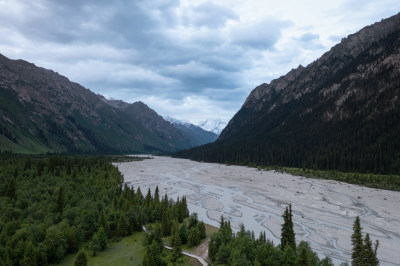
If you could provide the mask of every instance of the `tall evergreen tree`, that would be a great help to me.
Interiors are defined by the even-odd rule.
[[[288,245],[294,250],[296,249],[295,235],[293,227],[292,216],[292,210],[291,205],[290,203],[288,208],[287,206],[284,213],[282,216],[284,218],[284,222],[282,226],[281,233],[281,250],[285,250],[287,244]]]
[[[375,266],[379,264],[379,262],[374,251],[372,247],[372,241],[371,241],[368,233],[367,233],[364,239],[364,243],[362,257],[362,265],[369,266]]]
[[[362,230],[359,217],[357,216],[353,225],[353,233],[351,237],[352,245],[353,246],[352,251],[352,265],[355,266],[361,266],[362,264],[362,259],[364,247],[363,246],[363,239],[361,230]]]

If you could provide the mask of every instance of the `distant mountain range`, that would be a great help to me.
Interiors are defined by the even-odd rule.
[[[193,146],[197,146],[208,143],[214,142],[218,137],[218,135],[211,131],[208,131],[187,121],[178,120],[174,118],[168,116],[164,116],[164,119],[169,122],[185,135],[188,136],[193,143],[192,144]]]
[[[211,132],[193,133],[199,129],[192,130],[180,129],[164,119],[142,102],[136,102],[131,104],[115,100],[109,100],[50,70],[44,69],[22,60],[12,60],[0,55],[0,149],[23,153],[43,153],[48,152],[81,153],[156,153],[170,152],[192,147],[212,141],[216,138]]]
[[[241,108],[225,128],[216,142],[189,150],[178,152],[175,156],[214,162],[259,165],[272,165],[380,173],[400,173],[400,14],[366,27],[344,39],[307,67],[300,66],[268,84],[261,84],[252,91]]]
[[[210,131],[216,134],[216,135],[220,135],[223,129],[226,127],[227,123],[228,122],[218,119],[208,119],[204,121],[202,121],[197,125],[205,130]]]

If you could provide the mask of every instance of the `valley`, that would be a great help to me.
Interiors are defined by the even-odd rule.
[[[373,241],[379,240],[378,257],[381,265],[395,265],[400,259],[400,255],[397,251],[400,244],[400,211],[398,207],[400,202],[400,192],[368,188],[335,181],[310,179],[269,171],[260,171],[255,168],[209,163],[194,162],[189,160],[155,156],[155,158],[138,162],[117,163],[119,171],[124,175],[125,182],[136,187],[140,186],[142,191],[146,191],[150,187],[153,191],[158,184],[161,193],[165,192],[172,198],[187,196],[189,212],[198,212],[199,219],[211,225],[218,226],[221,214],[232,222],[232,227],[236,229],[243,223],[247,229],[255,231],[256,238],[261,231],[266,231],[267,237],[277,245],[280,240],[280,232],[283,221],[281,216],[285,207],[290,203],[293,205],[293,221],[297,242],[304,240],[309,242],[311,246],[321,257],[330,256],[337,265],[345,261],[350,262],[352,225],[356,216],[360,216],[363,232],[369,233]]]

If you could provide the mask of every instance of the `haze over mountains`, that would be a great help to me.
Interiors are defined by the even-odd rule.
[[[138,153],[142,152],[151,153],[169,152],[192,147],[216,140],[216,135],[198,128],[195,130],[202,130],[197,135],[185,129],[180,129],[164,119],[142,102],[136,102],[131,104],[116,100],[109,100],[50,70],[44,69],[22,60],[12,60],[0,55],[0,149],[26,153],[64,152],[73,153]]]
[[[261,84],[252,91],[241,108],[225,128],[216,142],[186,151],[178,152],[177,156],[200,160],[224,163],[231,163],[259,165],[280,165],[298,167],[381,173],[398,173],[400,169],[400,69],[400,14],[366,27],[354,34],[350,35],[307,67],[300,66],[268,84]]]

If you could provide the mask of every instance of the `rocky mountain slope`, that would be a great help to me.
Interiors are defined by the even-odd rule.
[[[192,146],[197,146],[213,142],[218,138],[218,135],[211,131],[207,131],[202,128],[191,123],[187,121],[183,121],[172,118],[172,117],[167,116],[163,118],[169,122],[177,129],[180,131],[189,138],[192,142]]]
[[[22,60],[12,60],[0,55],[0,149],[28,153],[59,152],[79,153],[84,152],[105,152],[109,153],[130,152],[168,152],[186,148],[193,147],[192,140],[174,127],[142,102],[130,104],[120,101],[108,100],[50,70],[44,69]]]
[[[189,150],[177,155],[200,160],[246,164],[279,165],[348,171],[354,171],[384,173],[395,173],[400,171],[400,69],[400,14],[366,27],[354,34],[348,36],[317,60],[305,67],[300,66],[268,84],[262,84],[252,91],[241,108],[223,131],[216,143]]]

